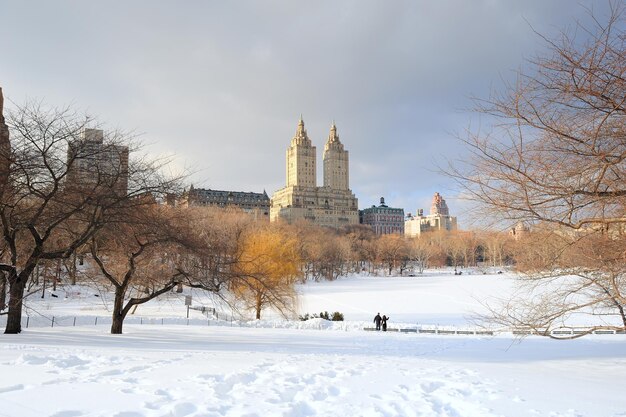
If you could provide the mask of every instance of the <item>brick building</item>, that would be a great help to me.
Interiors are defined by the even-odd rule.
[[[377,235],[388,234],[404,234],[404,209],[400,208],[392,208],[387,206],[383,197],[381,197],[379,206],[372,205],[372,207],[359,211],[360,223],[370,226]]]

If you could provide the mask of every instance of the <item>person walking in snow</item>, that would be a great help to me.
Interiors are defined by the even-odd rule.
[[[382,322],[382,329],[383,331],[387,331],[387,321],[391,318],[384,315],[383,316],[381,320]]]
[[[376,326],[376,330],[379,331],[381,328],[381,323],[382,317],[381,319],[380,313],[376,313],[378,314],[374,317],[374,320],[373,320]]]

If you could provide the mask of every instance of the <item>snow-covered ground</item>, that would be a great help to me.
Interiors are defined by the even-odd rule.
[[[85,292],[67,298],[28,301],[33,317],[80,315],[86,322],[80,326],[30,327],[19,335],[0,335],[0,416],[52,416],[56,417],[101,416],[129,417],[160,416],[488,416],[626,416],[626,398],[623,393],[626,370],[626,337],[622,335],[596,335],[573,341],[556,341],[532,336],[520,341],[505,335],[490,337],[364,332],[357,326],[344,326],[342,331],[299,329],[271,317],[267,327],[216,326],[217,321],[207,321],[200,312],[192,311],[190,325],[186,325],[186,310],[175,296],[139,308],[122,335],[110,335],[106,324],[93,325],[90,319],[106,313],[106,301]],[[300,312],[341,311],[351,323],[369,322],[377,310],[405,323],[434,323],[464,325],[471,313],[481,309],[481,301],[509,291],[512,281],[504,275],[456,276],[431,274],[427,277],[403,278],[358,277],[303,286]],[[194,303],[201,303],[200,296],[194,296]]]

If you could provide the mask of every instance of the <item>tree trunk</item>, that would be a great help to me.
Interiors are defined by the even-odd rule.
[[[261,312],[262,304],[261,297],[257,297],[256,304],[256,319],[259,320],[260,320],[261,316]]]
[[[53,291],[56,291],[57,289],[57,283],[59,283],[61,278],[61,268],[62,260],[59,258],[57,261],[57,266],[53,284]]]
[[[7,321],[5,330],[5,334],[17,334],[21,333],[21,323],[23,304],[23,299],[26,281],[21,281],[13,280],[13,285],[9,285],[9,307],[7,317]]]
[[[124,305],[125,288],[121,287],[117,287],[115,293],[115,297],[112,316],[111,334],[122,334],[123,328],[123,324],[126,314],[124,310]]]
[[[72,254],[65,265],[67,272],[71,285],[76,285],[77,281],[77,256],[76,252],[73,252]]]
[[[7,307],[6,302],[6,298],[7,282],[5,273],[3,271],[1,272],[0,273],[0,311],[4,310]]]
[[[111,329],[111,334],[122,334],[123,332],[123,326],[124,318],[121,314],[116,314],[114,313],[113,315]]]

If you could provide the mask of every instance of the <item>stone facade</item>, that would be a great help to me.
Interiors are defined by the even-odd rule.
[[[389,207],[385,204],[385,200],[381,197],[379,206],[378,207],[374,205],[370,208],[365,209],[360,211],[360,222],[365,225],[369,225],[377,235],[388,234],[404,234],[404,230],[405,226],[404,221],[404,209],[400,208],[393,208]]]
[[[128,147],[104,142],[104,131],[97,129],[84,129],[82,138],[69,144],[67,154],[68,167],[67,184],[80,187],[112,189],[118,195],[126,195],[128,191],[128,174],[129,152]]]
[[[185,207],[194,206],[216,207],[223,208],[236,208],[253,215],[258,219],[262,220],[264,219],[269,220],[270,199],[266,192],[261,193],[249,192],[229,191],[195,188],[192,185],[189,190],[184,193],[178,204]]]
[[[318,225],[336,228],[359,223],[358,208],[358,202],[355,196],[349,188],[349,162],[348,153],[338,138],[336,125],[332,124],[329,136],[325,145],[323,157],[324,169],[324,184],[321,188],[316,185],[316,148],[312,145],[304,125],[304,121],[300,118],[296,132],[286,153],[286,159],[287,185],[273,194],[270,204],[270,221],[276,221],[282,219],[290,223],[302,219],[310,221]]]
[[[424,217],[422,209],[417,209],[417,216],[408,215],[405,221],[405,235],[409,237],[414,237],[419,236],[423,233],[433,231],[441,231],[439,230],[450,231],[457,230],[457,218],[449,215],[449,210],[447,204],[440,194],[436,192],[433,198],[430,214]]]

